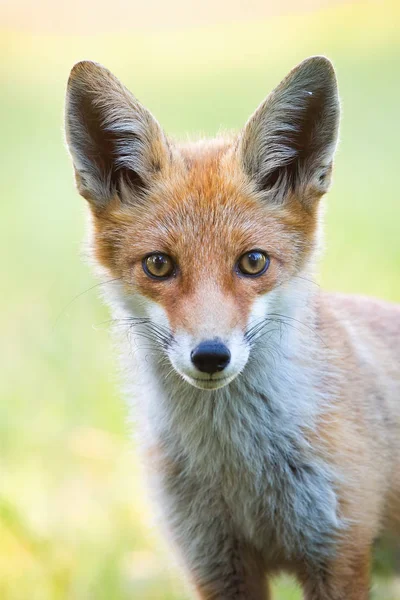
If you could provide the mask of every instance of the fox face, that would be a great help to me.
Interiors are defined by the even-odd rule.
[[[79,191],[89,202],[93,222],[93,252],[97,261],[112,279],[118,280],[119,300],[130,320],[166,354],[174,370],[195,387],[212,390],[228,384],[245,368],[250,356],[257,352],[257,341],[268,332],[292,294],[293,283],[307,270],[318,242],[318,200],[328,190],[337,135],[339,110],[335,75],[330,62],[321,56],[303,62],[267,97],[237,136],[180,145],[169,140],[156,120],[122,85],[109,71],[92,62],[77,63],[71,74],[67,91],[66,131]]]

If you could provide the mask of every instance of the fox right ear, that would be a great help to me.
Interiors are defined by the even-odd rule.
[[[244,170],[257,187],[271,202],[282,203],[290,191],[294,192],[306,208],[311,208],[314,202],[326,192],[330,183],[332,163],[337,141],[340,110],[335,72],[330,61],[322,56],[316,56],[305,60],[292,70],[289,74],[258,108],[246,125],[238,141],[238,149]]]
[[[81,195],[87,199],[95,206],[101,208],[105,206],[110,199],[117,195],[125,202],[132,201],[136,196],[144,194],[169,160],[169,147],[164,133],[155,119],[118,80],[104,67],[89,61],[83,61],[75,65],[71,72],[67,88],[65,118],[66,138],[74,165],[78,189]]]

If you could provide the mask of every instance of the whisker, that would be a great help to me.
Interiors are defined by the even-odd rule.
[[[294,275],[293,278],[297,278],[312,284],[317,287],[320,288],[320,284],[314,280],[303,276],[298,275]]]
[[[119,325],[124,324],[128,326],[129,331],[135,335],[143,337],[158,344],[163,349],[170,347],[174,341],[172,333],[166,327],[157,325],[146,317],[131,317],[124,319],[120,319]],[[144,327],[141,331],[140,326]]]
[[[147,336],[150,339],[155,340],[163,346],[170,346],[174,341],[173,335],[167,327],[156,324],[146,317],[126,317],[124,318],[111,319],[103,322],[104,323],[115,323],[116,328],[117,327],[127,326],[130,331],[137,326],[143,326],[146,331],[135,330],[135,334],[143,337]]]
[[[271,316],[276,316],[283,319],[287,319],[295,322],[306,328],[310,331],[325,345],[326,345],[325,341],[323,339],[318,333],[315,327],[313,327],[310,325],[301,321],[290,316],[285,315],[281,315],[278,313],[271,313]],[[287,325],[292,325],[289,323],[287,323]]]
[[[53,329],[56,327],[60,319],[68,308],[78,299],[85,294],[98,287],[117,281],[121,280],[121,277],[117,278],[113,278],[113,279],[95,284],[89,288],[78,294],[69,301],[63,308],[57,316],[53,324]]]
[[[281,332],[280,337],[282,340],[282,325],[285,325],[298,331],[302,330],[293,323],[296,323],[309,330],[325,344],[325,342],[313,327],[293,317],[277,313],[270,313],[268,316],[255,323],[255,324],[246,330],[245,334],[246,340],[251,343],[255,338],[258,339],[263,336],[261,334],[266,327],[271,323],[279,323]]]

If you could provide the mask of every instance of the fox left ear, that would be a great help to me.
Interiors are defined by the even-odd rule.
[[[238,150],[245,171],[255,183],[258,190],[265,193],[270,201],[282,204],[290,191],[295,192],[304,205],[308,208],[329,189],[333,158],[337,142],[340,111],[336,78],[332,64],[326,57],[316,56],[305,60],[292,70],[289,74],[258,108],[247,123],[238,140]]]
[[[71,72],[67,88],[65,118],[66,138],[73,161],[78,189],[81,195],[88,200],[92,208],[101,209],[107,206],[108,202],[117,196],[123,202],[130,202],[146,194],[168,164],[171,151],[165,135],[159,124],[146,108],[128,91],[110,71],[98,64],[90,61],[82,61],[74,66]]]

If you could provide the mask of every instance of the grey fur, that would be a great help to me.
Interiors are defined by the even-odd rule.
[[[241,595],[242,576],[232,574],[237,545],[254,549],[260,555],[270,571],[292,562],[303,563],[312,571],[323,570],[327,559],[332,558],[346,524],[339,513],[336,491],[341,475],[332,468],[322,448],[311,447],[307,440],[307,433],[313,432],[318,419],[335,409],[335,378],[341,375],[333,372],[328,379],[329,398],[316,391],[329,353],[314,340],[310,344],[310,328],[272,330],[267,345],[263,337],[255,341],[249,361],[240,376],[224,388],[211,392],[192,388],[175,373],[164,359],[164,350],[140,351],[140,334],[124,351],[127,377],[130,382],[128,396],[134,403],[132,413],[140,422],[137,430],[145,432],[141,441],[144,448],[156,444],[167,461],[175,465],[173,474],[158,469],[151,484],[156,493],[164,522],[191,576],[200,581],[219,586],[221,599],[249,599],[245,592]],[[308,311],[309,289],[301,297],[297,283],[296,290],[303,320],[312,327],[312,313]],[[274,312],[282,308],[286,295],[294,294],[290,285],[278,292],[267,311]],[[113,302],[116,318],[125,315],[126,305],[117,285]],[[299,349],[308,347],[307,358]]]
[[[150,352],[141,348],[140,331],[132,331],[131,345],[123,346],[130,396],[140,408],[131,411],[140,421],[143,447],[158,447],[162,461],[174,468],[156,468],[153,485],[159,496],[167,527],[191,575],[204,585],[212,584],[220,600],[249,600],[239,549],[245,548],[259,556],[268,570],[296,563],[319,572],[336,551],[336,543],[346,525],[338,509],[337,487],[341,477],[325,455],[322,444],[309,444],[308,435],[315,434],[317,421],[335,409],[335,382],[340,373],[325,374],[324,366],[331,360],[326,351],[310,334],[313,324],[312,293],[298,281],[290,282],[267,294],[262,317],[281,312],[298,317],[310,326],[305,332],[289,327],[287,331],[271,330],[267,345],[262,338],[253,340],[249,360],[240,375],[225,387],[211,392],[193,388],[172,369],[168,349],[160,345]],[[272,189],[261,190],[270,201],[281,202],[289,184],[302,188],[304,202],[326,190],[337,137],[339,111],[335,76],[328,60],[318,57],[301,63],[259,108],[247,124],[236,145],[247,173],[259,187],[275,169],[282,169]],[[156,171],[164,168],[162,156],[169,156],[165,136],[156,121],[112,75],[101,67],[88,69],[83,62],[76,67],[69,87],[66,116],[68,140],[82,194],[97,207],[104,207],[116,191],[113,175],[123,168],[135,173],[150,186]],[[132,297],[119,282],[112,282],[109,300],[116,320],[144,316],[158,325],[161,312],[143,298]],[[114,143],[105,161],[87,124],[93,108],[101,143],[112,134]],[[303,149],[292,142],[301,138],[303,127],[308,128]],[[318,97],[318,110],[310,113],[310,98]],[[318,390],[323,374],[329,398]]]

